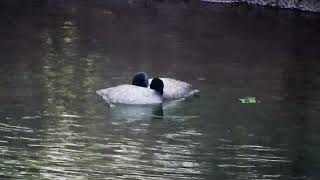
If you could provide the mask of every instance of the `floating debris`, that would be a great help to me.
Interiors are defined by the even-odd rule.
[[[255,104],[260,102],[261,101],[257,101],[255,97],[247,97],[245,98],[239,98],[240,102],[243,104]]]

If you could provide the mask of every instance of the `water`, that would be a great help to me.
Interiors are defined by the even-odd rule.
[[[320,93],[319,15],[256,7],[199,3],[161,2],[147,3],[119,1],[81,1],[34,1],[27,3],[15,1],[2,1],[0,16],[1,21],[0,37],[1,41],[0,56],[0,179],[6,179],[265,179],[319,179],[320,149],[319,113],[320,105]],[[132,107],[122,106],[111,108],[95,95],[95,90],[130,82],[133,74],[142,70],[153,76],[171,77],[189,82],[202,91],[199,97],[164,105],[163,107]],[[243,104],[238,100],[249,96],[257,98],[258,104]]]

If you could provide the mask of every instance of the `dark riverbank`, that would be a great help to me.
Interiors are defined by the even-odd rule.
[[[157,2],[166,3],[182,3],[186,4],[188,3],[192,3],[196,4],[202,1],[204,2],[225,3],[230,3],[235,4],[242,3],[247,3],[253,5],[259,5],[275,7],[288,9],[292,9],[313,12],[320,12],[320,0],[117,0],[119,1],[111,0],[101,0],[94,2],[100,4],[106,4],[110,3],[117,4],[142,4],[146,6],[150,6],[154,3],[159,3]],[[10,6],[26,7],[35,6],[39,6],[43,7],[51,4],[63,3],[67,4],[73,1],[56,0],[51,1],[43,0],[22,1],[16,0],[4,0],[0,2],[0,9],[4,9]],[[86,1],[74,1],[75,2],[82,3],[86,3]]]
[[[253,4],[270,6],[282,8],[294,9],[306,11],[316,12],[320,12],[320,1],[318,0],[202,0],[205,1],[211,2],[230,3],[246,3]]]

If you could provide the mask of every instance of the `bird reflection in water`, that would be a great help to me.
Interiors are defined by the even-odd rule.
[[[129,121],[144,120],[152,118],[157,118],[162,119],[163,115],[164,115],[163,110],[163,108],[161,104],[153,105],[132,105],[119,104],[115,105],[111,105],[110,107],[110,111],[113,119],[124,119]]]

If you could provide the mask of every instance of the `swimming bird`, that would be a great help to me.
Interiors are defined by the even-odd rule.
[[[178,80],[170,78],[160,78],[163,82],[164,86],[163,93],[163,99],[166,100],[171,100],[185,98],[193,95],[199,92],[200,91],[196,89],[192,89],[192,85],[188,83]],[[147,80],[149,79],[148,78],[147,74],[143,72],[138,72],[134,77],[132,81],[132,84],[138,86],[145,87],[149,87],[149,83],[151,83],[152,79]]]
[[[193,89],[191,84],[178,80],[170,78],[158,78],[162,80],[164,85],[163,94],[163,99],[166,100],[172,100],[186,98],[194,95],[200,92],[198,89]],[[151,80],[153,79],[149,79],[149,82],[153,81]]]
[[[102,89],[95,92],[99,95],[110,104],[134,104],[138,105],[149,104],[161,104],[163,99],[163,91],[164,85],[162,80],[158,78],[153,78],[150,84],[150,88],[143,87],[135,85],[128,85],[130,84],[121,85],[105,89]]]
[[[139,72],[133,77],[132,81],[132,85],[143,87],[149,88],[147,87],[149,87],[149,83],[147,74],[143,72]],[[152,79],[150,82],[151,84]]]

